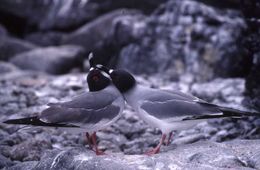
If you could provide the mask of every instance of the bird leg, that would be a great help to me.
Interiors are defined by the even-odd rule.
[[[167,142],[165,143],[167,147],[169,145],[171,141],[173,136],[173,132],[170,132],[168,138]]]
[[[94,149],[92,150],[95,150],[97,156],[98,155],[102,155],[106,154],[102,151],[98,149],[96,138],[96,132],[94,132],[91,136],[91,137],[93,144]]]
[[[146,155],[150,156],[154,154],[157,154],[160,150],[161,145],[163,144],[166,138],[166,134],[162,134],[162,135],[161,139],[159,143],[156,147],[149,151],[145,153]]]
[[[86,134],[87,144],[89,145],[90,149],[94,151],[93,146],[92,139],[92,135],[90,135],[87,131]]]

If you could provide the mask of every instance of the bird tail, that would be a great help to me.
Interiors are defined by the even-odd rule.
[[[34,116],[34,117],[23,118],[17,119],[11,119],[3,122],[3,123],[8,124],[26,125],[40,126],[51,127],[80,127],[75,125],[70,124],[54,123],[43,122],[43,121],[38,118],[39,117]]]
[[[255,112],[243,111],[231,108],[223,107],[208,103],[201,103],[199,104],[206,106],[204,107],[209,107],[214,108],[222,113],[220,114],[210,114],[200,115],[189,117],[184,118],[183,120],[188,120],[205,119],[221,118],[228,117],[235,118],[239,118],[251,116],[260,117],[260,113],[259,112]]]
[[[251,116],[260,117],[260,113],[258,112],[243,111],[231,108],[223,107],[219,107],[217,108],[223,112],[223,116],[224,115],[228,117],[239,117],[237,118]]]

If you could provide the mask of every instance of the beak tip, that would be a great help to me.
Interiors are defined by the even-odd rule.
[[[97,68],[107,73],[108,75],[109,73],[109,69],[106,67],[100,64],[98,64],[94,67]]]

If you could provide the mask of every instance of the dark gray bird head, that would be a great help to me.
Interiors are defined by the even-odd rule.
[[[91,69],[90,67],[89,75],[88,73],[87,80],[89,88],[89,91],[97,91],[101,90],[105,88],[111,84],[111,80],[103,74],[101,70],[92,67]]]
[[[136,83],[136,81],[133,75],[132,75],[128,72],[124,70],[119,69],[117,70],[110,69],[110,70],[104,66],[99,64],[100,65],[96,65],[96,69],[97,68],[105,72],[109,75],[112,80],[113,83],[121,93],[122,93],[126,92],[134,87]]]

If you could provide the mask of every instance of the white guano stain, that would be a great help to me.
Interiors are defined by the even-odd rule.
[[[91,156],[87,156],[89,155],[83,153],[75,156],[74,155],[74,159],[72,160],[76,161],[80,161],[82,164],[82,162],[91,160],[94,158]]]
[[[155,166],[155,170],[160,170],[165,169],[164,166],[165,168],[165,164],[161,162],[157,162]]]
[[[64,151],[63,151],[58,154],[57,155],[54,159],[51,165],[50,169],[54,168],[57,163],[58,162],[59,162],[60,157],[66,152]]]

